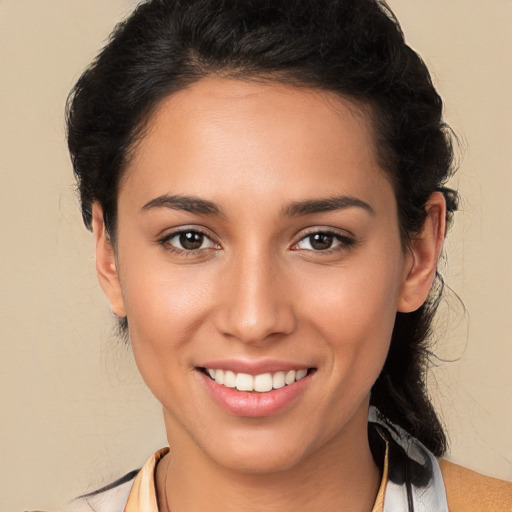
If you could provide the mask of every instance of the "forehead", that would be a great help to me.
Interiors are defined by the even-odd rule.
[[[377,182],[389,182],[379,166],[375,148],[370,108],[328,92],[273,83],[262,83],[238,80],[206,78],[162,101],[149,120],[144,135],[134,148],[121,189],[129,187],[147,195],[148,200],[163,193],[188,193],[214,195],[216,199],[233,192],[253,196],[277,189],[286,190],[292,196],[316,195],[327,196],[333,193],[333,186],[338,193],[363,191]],[[290,200],[299,200],[303,198],[290,196]]]

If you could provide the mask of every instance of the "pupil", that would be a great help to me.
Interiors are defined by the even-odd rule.
[[[190,250],[198,249],[202,246],[204,236],[200,233],[192,232],[184,232],[186,233],[181,233],[179,238],[181,246],[185,249]]]
[[[310,243],[313,248],[317,250],[323,250],[328,249],[331,247],[333,240],[333,236],[328,234],[317,233],[310,237]]]

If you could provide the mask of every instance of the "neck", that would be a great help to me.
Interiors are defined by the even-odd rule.
[[[239,472],[220,466],[206,455],[189,439],[180,435],[169,436],[171,451],[157,467],[157,486],[161,512],[180,512],[205,509],[211,512],[232,512],[247,511],[286,512],[290,511],[313,512],[320,510],[327,512],[371,512],[380,483],[380,472],[372,459],[365,426],[356,425],[347,432],[340,433],[293,467],[284,470],[262,474]]]

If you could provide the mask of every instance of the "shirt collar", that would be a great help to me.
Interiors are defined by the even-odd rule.
[[[142,511],[149,512],[159,512],[158,507],[155,482],[155,470],[158,463],[169,451],[168,447],[161,449],[153,454],[143,466],[137,475],[133,483],[124,512],[138,512]]]

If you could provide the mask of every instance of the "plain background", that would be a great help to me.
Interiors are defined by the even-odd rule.
[[[166,444],[160,408],[144,387],[133,364],[129,349],[115,338],[110,310],[95,279],[93,239],[81,223],[64,136],[63,108],[68,91],[105,40],[114,24],[134,8],[134,0],[0,0],[0,284],[1,344],[0,365],[0,512],[36,509],[55,510],[76,495],[99,486],[139,466],[156,449]],[[447,282],[452,289],[442,306],[436,348],[440,358],[456,362],[439,362],[429,377],[430,388],[450,434],[452,460],[489,474],[512,480],[512,309],[511,165],[512,121],[511,83],[512,1],[505,0],[390,0],[410,43],[424,58],[447,105],[446,118],[461,139],[461,168],[454,183],[464,198],[446,245],[448,263],[441,265]],[[465,312],[456,294],[463,298]]]

